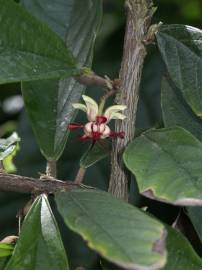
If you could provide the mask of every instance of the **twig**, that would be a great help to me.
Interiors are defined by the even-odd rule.
[[[78,185],[70,181],[66,182],[55,179],[54,178],[51,182],[47,177],[47,180],[43,180],[27,177],[12,174],[0,173],[0,191],[9,192],[28,193],[32,194],[51,193],[70,190],[78,186]]]
[[[50,160],[47,161],[46,172],[46,176],[48,176],[50,180],[52,178],[56,178],[56,173],[57,175],[56,170],[56,161]]]
[[[116,100],[118,104],[123,104],[127,105],[126,115],[127,119],[123,121],[116,121],[115,126],[115,131],[118,132],[121,130],[125,132],[125,138],[114,141],[112,151],[112,168],[109,187],[109,191],[115,196],[128,201],[128,176],[122,161],[122,154],[126,146],[134,137],[137,106],[139,95],[139,90],[143,65],[146,54],[146,49],[145,45],[146,41],[152,40],[151,36],[150,25],[152,16],[155,10],[152,5],[152,0],[127,0],[128,12],[126,29],[124,47],[123,58],[120,72],[121,86],[121,90]],[[154,32],[152,26],[152,33]]]
[[[108,92],[103,96],[101,97],[99,105],[99,113],[100,113],[102,114],[105,104],[108,98],[114,95],[116,95],[117,91],[117,89],[113,89],[115,88],[111,89],[110,91],[106,91]]]
[[[119,79],[109,80],[109,78],[104,78],[98,75],[91,71],[92,72],[86,73],[85,72],[80,76],[76,76],[75,79],[80,83],[87,86],[91,86],[93,85],[109,89],[109,90],[113,89],[117,89],[118,88],[120,84],[120,80]]]
[[[86,171],[86,169],[81,167],[80,167],[77,174],[75,179],[74,182],[75,184],[80,185],[83,181]]]

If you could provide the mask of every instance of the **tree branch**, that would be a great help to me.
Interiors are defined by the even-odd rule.
[[[81,84],[88,86],[92,86],[92,85],[101,87],[106,88],[110,90],[116,90],[119,88],[120,84],[120,80],[118,79],[110,80],[110,79],[106,77],[104,78],[96,74],[92,71],[84,73],[82,75],[78,76],[76,76],[75,79]]]
[[[126,0],[128,14],[127,15],[127,21],[125,37],[123,57],[120,71],[121,87],[120,93],[117,97],[116,100],[118,104],[123,104],[127,105],[126,115],[127,119],[123,121],[116,121],[115,126],[116,132],[123,131],[125,132],[125,138],[114,141],[112,151],[112,168],[109,187],[109,191],[115,196],[128,201],[128,176],[122,161],[122,154],[127,144],[133,139],[135,131],[135,124],[138,100],[139,96],[139,91],[144,60],[147,54],[145,45],[152,41],[150,23],[155,9],[152,4],[152,0]],[[154,27],[152,27],[152,34],[154,31]]]
[[[78,186],[78,185],[70,181],[66,182],[55,179],[51,180],[46,179],[48,180],[43,179],[43,180],[27,177],[12,174],[8,174],[0,172],[0,191],[7,192],[29,193],[34,194],[48,193],[52,193],[61,191],[65,191],[70,190]]]

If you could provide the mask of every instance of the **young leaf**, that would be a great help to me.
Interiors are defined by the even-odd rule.
[[[126,149],[124,153],[124,160],[127,167],[136,177],[139,189],[141,194],[152,199],[158,200],[177,205],[202,205],[202,168],[200,165],[202,158],[202,143],[187,131],[179,127],[154,130],[150,130],[134,140]]]
[[[178,125],[184,128],[190,132],[195,136],[201,141],[202,141],[202,121],[199,119],[197,117],[186,103],[183,98],[180,92],[171,81],[166,78],[163,78],[162,84],[161,97],[161,101],[163,114],[163,118],[165,127],[170,127]]]
[[[75,60],[60,38],[45,25],[37,20],[28,13],[18,4],[11,0],[0,0],[1,9],[0,10],[0,60],[1,64],[0,69],[0,84],[19,81],[28,81],[40,79],[67,77],[72,75],[78,73],[78,68],[76,67]]]
[[[9,256],[12,254],[14,247],[12,244],[0,243],[0,257],[4,257]]]
[[[17,133],[15,132],[7,138],[5,140],[4,138],[0,139],[0,161],[1,161],[5,160],[8,156],[13,155],[16,151],[18,143],[20,140]]]
[[[168,258],[166,266],[161,269],[164,270],[197,270],[202,269],[202,261],[198,255],[195,252],[190,244],[187,240],[182,234],[167,226],[166,228],[168,232],[167,241]]]
[[[6,267],[5,270],[28,270],[35,270],[40,269],[47,270],[51,269],[58,270],[69,270],[67,259],[58,228],[47,198],[46,195],[42,195],[36,199],[28,213],[23,223],[22,229],[19,240],[18,240],[14,250],[13,254]]]
[[[110,144],[108,140],[104,140],[100,142],[97,142],[93,147],[93,149],[91,145],[88,150],[85,152],[80,161],[80,166],[84,168],[87,168],[93,165],[99,161],[107,157],[110,153]]]
[[[166,255],[164,243],[165,239],[165,231],[163,225],[154,219],[149,217],[136,208],[115,198],[108,193],[100,191],[75,189],[70,192],[56,194],[56,203],[59,211],[68,227],[82,236],[87,242],[89,247],[98,252],[101,256],[125,269],[137,270],[146,269],[159,269],[166,263]]]
[[[162,56],[167,68],[169,74],[176,87],[180,89],[186,101],[198,117],[202,117],[202,76],[201,72],[202,68],[202,31],[196,28],[188,26],[178,25],[162,27],[157,34],[157,38],[158,46]]]
[[[64,80],[58,81],[48,80],[35,82],[23,83],[22,87],[22,91],[26,107],[36,139],[44,156],[48,159],[58,159],[62,153],[69,133],[67,129],[67,126],[75,116],[75,111],[72,104],[78,102],[85,87],[77,82],[72,77]],[[92,56],[95,39],[98,27],[100,24],[102,13],[102,0],[81,0],[54,1],[50,0],[41,1],[39,6],[37,0],[22,0],[23,6],[35,16],[46,23],[68,44],[77,60],[81,66],[90,66],[92,61]]]

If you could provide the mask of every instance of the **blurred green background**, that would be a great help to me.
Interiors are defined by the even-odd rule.
[[[17,168],[17,173],[36,177],[45,170],[45,161],[41,155],[36,143],[25,112],[20,95],[20,84],[11,84],[0,87],[0,136],[6,136],[13,130],[17,130],[21,138],[21,148],[15,160]],[[122,52],[125,23],[124,0],[104,0],[104,14],[103,21],[100,32],[98,36],[96,44],[93,68],[98,74],[107,75],[112,78],[118,77]],[[143,73],[137,121],[137,130],[146,129],[152,127],[158,127],[162,126],[162,121],[160,103],[160,84],[162,75],[164,71],[164,67],[155,45],[153,44],[148,48],[148,52]],[[154,17],[154,22],[162,22],[165,24],[186,24],[202,28],[202,0],[156,0],[154,2],[158,9]],[[63,237],[70,259],[71,269],[75,269],[81,265],[87,270],[93,270],[100,269],[99,262],[97,255],[86,248],[85,243],[77,236],[66,229],[57,214],[63,233]],[[18,227],[17,222],[16,215],[19,209],[25,204],[29,197],[19,194],[14,194],[0,193],[0,239],[8,235],[17,234]],[[85,143],[78,143],[75,134],[71,134],[62,158],[58,161],[58,176],[62,179],[72,179],[76,173],[81,152],[84,152],[87,146]],[[92,185],[103,189],[107,189],[109,174],[109,159],[106,159],[89,169],[85,178],[85,184]],[[135,198],[131,192],[131,201],[141,205],[148,205],[152,213],[158,217],[159,215],[166,222],[171,223],[175,218],[178,212],[178,207],[164,206],[163,204]],[[88,94],[96,98],[99,94],[99,90],[93,87],[86,90]],[[83,114],[78,114],[78,121],[83,120]]]

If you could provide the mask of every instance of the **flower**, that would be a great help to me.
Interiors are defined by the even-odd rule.
[[[102,115],[102,111],[98,110],[100,109],[98,105],[93,99],[88,96],[84,95],[82,95],[83,101],[84,99],[85,104],[77,103],[72,104],[72,106],[76,109],[82,110],[82,111],[86,113],[88,121],[90,121],[85,124],[69,123],[68,128],[73,130],[75,129],[82,128],[84,132],[84,134],[79,138],[82,140],[91,140],[96,141],[100,139],[104,139],[109,137],[112,138],[124,138],[125,133],[123,132],[113,132],[107,124],[113,119],[118,119],[123,120],[127,117],[125,115],[120,112],[124,111],[126,109],[126,105],[115,105],[108,107]]]

